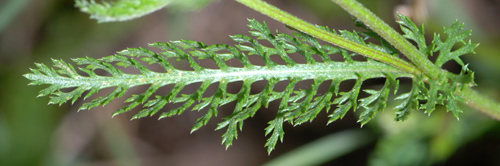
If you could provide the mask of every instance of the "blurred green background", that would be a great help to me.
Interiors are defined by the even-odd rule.
[[[233,44],[228,35],[248,34],[247,18],[254,18],[260,21],[266,21],[271,29],[277,29],[281,32],[291,32],[282,25],[231,0],[219,0],[201,9],[188,11],[183,8],[168,8],[139,19],[125,22],[99,24],[74,7],[74,0],[1,0],[0,5],[0,166],[33,165],[231,165],[353,165],[500,165],[500,123],[464,105],[464,112],[459,121],[440,107],[429,118],[421,112],[414,112],[407,122],[393,123],[394,113],[391,109],[381,113],[368,125],[362,128],[356,122],[356,113],[350,112],[344,119],[325,126],[327,121],[326,114],[322,113],[314,122],[295,127],[287,125],[284,143],[278,144],[275,151],[268,156],[265,147],[264,127],[273,118],[277,106],[262,110],[253,118],[247,121],[237,141],[227,151],[220,143],[223,131],[213,131],[218,120],[232,110],[230,105],[220,108],[221,114],[205,127],[194,133],[189,133],[191,126],[202,113],[188,112],[181,116],[160,120],[153,118],[128,121],[134,112],[111,118],[111,113],[121,107],[122,100],[118,100],[105,107],[76,113],[82,101],[77,101],[74,105],[66,104],[61,106],[47,105],[48,97],[36,98],[38,92],[43,86],[27,86],[28,80],[22,77],[35,63],[50,63],[51,58],[67,60],[77,57],[103,57],[129,47],[146,47],[148,43],[184,39],[198,40],[211,44],[220,43]],[[433,32],[440,33],[455,20],[465,23],[465,28],[473,30],[473,42],[481,43],[474,54],[462,57],[476,73],[477,90],[499,100],[500,62],[500,0],[381,0],[377,1],[359,0],[390,24],[396,27],[394,15],[396,11],[409,15],[420,24],[424,22],[428,38],[432,38]],[[350,16],[328,0],[282,0],[269,2],[312,23],[328,26],[335,29],[356,29]],[[369,88],[381,86],[374,81],[363,85]],[[459,71],[455,64],[447,64],[447,70]],[[128,92],[141,91],[143,86]],[[390,102],[389,109],[398,102]]]

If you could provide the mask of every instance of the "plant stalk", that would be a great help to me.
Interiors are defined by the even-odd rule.
[[[393,45],[397,49],[400,51],[408,58],[431,79],[436,79],[441,76],[442,70],[435,66],[432,62],[428,60],[426,56],[422,53],[413,45],[395,30],[364,6],[360,3],[355,0],[331,0],[335,3],[342,7],[346,11],[360,20],[383,38]]]
[[[485,96],[470,88],[467,88],[461,91],[462,96],[466,101],[465,105],[466,104],[475,109],[480,111],[489,116],[500,121],[500,104],[494,100],[491,99]]]
[[[359,19],[398,49],[414,63],[417,67],[407,62],[396,57],[379,51],[341,37],[333,33],[320,28],[298,18],[284,11],[261,0],[237,0],[238,2],[251,8],[265,15],[305,33],[322,40],[365,56],[396,67],[406,71],[415,75],[419,75],[424,74],[431,79],[436,79],[442,75],[444,71],[437,67],[430,61],[407,40],[387,24],[361,4],[355,0],[331,0],[342,7],[351,14]],[[482,95],[470,88],[466,88],[459,92],[466,101],[466,104],[486,114],[495,119],[500,120],[500,104],[492,99]]]
[[[344,38],[332,32],[327,31],[303,20],[296,17],[284,11],[261,0],[236,0],[239,2],[257,11],[278,21],[296,29],[302,32],[310,35],[314,37],[338,46],[354,52],[379,61],[393,66],[401,69],[411,74],[419,75],[423,72],[417,68],[413,65],[397,57],[374,49],[352,41]]]
[[[413,45],[395,30],[356,0],[331,0],[335,3],[342,7],[346,11],[347,11],[352,15],[356,17],[399,50],[408,58],[431,79],[436,79],[441,76],[443,76],[445,71],[442,70],[436,66],[423,54]],[[466,104],[486,114],[495,119],[500,120],[500,104],[497,102],[489,98],[482,95],[470,88],[466,88],[457,94],[465,98]]]

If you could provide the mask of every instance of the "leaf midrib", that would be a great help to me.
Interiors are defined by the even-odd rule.
[[[396,77],[413,77],[413,75],[391,66],[385,64],[374,62],[356,62],[352,63],[338,62],[331,62],[329,63],[297,64],[293,66],[281,65],[277,65],[272,67],[260,66],[255,66],[248,68],[230,67],[224,70],[218,69],[205,69],[198,71],[192,71],[174,70],[169,73],[163,73],[153,72],[138,74],[124,74],[113,76],[98,76],[88,77],[80,76],[72,78],[59,75],[55,78],[51,76],[30,74],[26,76],[32,80],[36,80],[39,84],[50,84],[58,86],[62,88],[80,87],[95,88],[103,88],[119,86],[132,87],[147,84],[156,84],[161,86],[169,84],[175,84],[177,83],[188,84],[207,81],[216,82],[223,80],[227,82],[232,82],[250,79],[257,80],[266,80],[272,78],[277,78],[280,80],[287,80],[291,78],[299,78],[303,80],[308,79],[316,79],[321,77],[327,79],[339,79],[343,80],[354,79],[358,79],[360,73],[365,78],[385,77],[386,74],[390,74]]]

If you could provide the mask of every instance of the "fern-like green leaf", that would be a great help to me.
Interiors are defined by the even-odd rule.
[[[341,48],[337,48],[330,45],[322,45],[314,38],[298,31],[292,35],[280,33],[273,34],[265,23],[249,20],[250,34],[254,37],[243,35],[235,35],[230,37],[239,44],[233,46],[223,44],[207,45],[201,42],[186,40],[175,41],[167,43],[155,43],[148,45],[162,51],[156,52],[143,48],[131,48],[121,51],[114,55],[96,59],[87,57],[73,59],[78,68],[61,60],[53,60],[53,68],[40,64],[36,64],[37,68],[24,76],[32,81],[29,85],[51,85],[40,92],[39,96],[50,96],[49,104],[73,103],[84,95],[84,100],[107,88],[115,88],[112,92],[85,102],[78,110],[84,110],[106,105],[115,99],[124,96],[130,88],[142,85],[150,86],[143,93],[133,94],[127,98],[125,106],[112,114],[115,116],[142,107],[131,119],[136,119],[157,115],[159,119],[181,114],[189,109],[206,112],[196,120],[191,132],[198,130],[219,114],[218,107],[234,102],[236,103],[233,112],[218,123],[216,130],[226,129],[221,142],[228,148],[238,136],[238,130],[242,130],[245,120],[254,116],[259,109],[265,108],[273,101],[279,101],[279,108],[274,119],[269,122],[264,133],[269,137],[265,145],[269,153],[274,149],[278,141],[283,141],[284,133],[283,127],[285,122],[295,125],[313,121],[322,110],[329,112],[333,104],[337,107],[329,116],[329,123],[344,117],[349,110],[362,110],[358,122],[363,125],[370,121],[379,112],[385,110],[391,89],[395,94],[398,87],[398,78],[405,77],[413,79],[413,89],[395,98],[404,100],[397,108],[396,120],[406,120],[412,110],[423,109],[430,114],[438,103],[444,105],[457,117],[461,111],[456,103],[464,101],[461,97],[454,94],[456,90],[470,85],[473,80],[473,73],[468,70],[466,64],[461,74],[451,74],[439,80],[429,80],[422,76],[416,76],[399,69],[374,60],[358,61],[352,59],[353,54]],[[361,32],[363,38],[356,32],[340,31],[341,36],[361,44],[396,55],[393,47],[365,26],[368,32]],[[380,90],[362,90],[369,96],[358,100],[364,80],[384,77],[385,83]],[[424,31],[409,25],[413,24],[409,19],[403,22],[408,38],[419,40]],[[339,92],[339,85],[346,80],[356,80],[351,90]],[[252,83],[263,80],[267,82],[262,91],[256,93],[251,90]],[[239,92],[227,93],[228,83],[243,82]],[[180,69],[171,64],[172,59],[187,62],[191,69]],[[313,80],[311,87],[299,90],[296,85],[305,80]],[[192,94],[181,93],[187,86],[196,83],[200,84]],[[249,56],[258,56],[264,61],[264,66],[254,64],[249,60]],[[318,95],[319,86],[327,81],[331,81],[327,92]],[[117,66],[134,68],[141,73],[135,74],[123,72]],[[156,94],[157,90],[168,85],[173,85],[172,90],[165,94]],[[289,81],[284,91],[275,91],[277,84],[284,81]],[[148,65],[160,65],[165,72],[152,71]],[[448,44],[436,42],[441,53],[448,49]],[[214,61],[218,68],[209,68],[201,61]],[[345,61],[335,61],[330,58],[334,54],[341,54]],[[168,110],[162,110],[167,104],[178,103],[179,107]],[[383,45],[365,42],[369,38],[378,39]],[[459,58],[454,51],[442,60]],[[230,60],[240,61],[242,66],[231,66]],[[212,94],[206,94],[207,89],[212,86],[217,90]],[[283,63],[272,61],[271,56],[280,57]],[[303,56],[304,62],[299,61],[290,54]],[[460,37],[448,40],[447,43],[463,39]],[[98,74],[97,70],[104,71],[108,74]],[[448,29],[448,35],[456,32]],[[314,59],[314,55],[320,57],[320,61]],[[269,44],[265,46],[262,41]]]
[[[399,16],[400,21],[397,21],[400,25],[401,30],[404,32],[404,37],[408,39],[413,40],[417,45],[421,53],[425,55],[429,55],[433,52],[434,43],[432,43],[429,47],[426,43],[425,36],[425,30],[423,25],[419,28],[420,27],[416,26],[414,22],[408,17],[398,13],[398,18]]]
[[[419,99],[420,99],[424,98],[420,96],[421,90],[420,90],[422,86],[425,86],[423,81],[419,78],[414,78],[413,83],[411,91],[400,95],[400,96],[396,97],[395,100],[404,100],[403,102],[395,107],[396,111],[396,116],[395,121],[404,121],[408,119],[412,111],[417,110],[420,108],[420,103]]]
[[[455,21],[450,28],[444,28],[444,31],[447,35],[447,39],[443,41],[440,34],[434,34],[434,39],[430,45],[426,45],[424,26],[417,27],[409,17],[399,14],[400,21],[398,21],[404,34],[403,36],[416,42],[420,51],[425,55],[431,55],[435,52],[439,52],[435,65],[441,68],[443,64],[451,60],[454,60],[463,67],[462,72],[458,74],[449,73],[445,76],[441,76],[438,80],[427,80],[427,87],[420,76],[413,80],[413,87],[411,92],[403,94],[395,99],[406,100],[396,107],[397,111],[396,121],[407,119],[411,109],[422,109],[429,115],[436,109],[436,105],[445,105],[447,110],[451,112],[458,119],[459,115],[462,111],[457,104],[464,101],[460,95],[455,93],[457,89],[474,86],[474,73],[470,71],[460,58],[460,56],[471,53],[474,53],[473,49],[479,45],[477,44],[463,41],[471,36],[471,31],[463,31],[463,25]],[[421,101],[425,101],[424,104],[419,105]],[[418,98],[419,100],[409,99],[411,98]]]
[[[369,90],[365,90],[366,93],[370,94],[370,96],[359,100],[362,107],[366,110],[362,112],[358,121],[362,125],[366,124],[367,122],[373,118],[374,118],[377,113],[386,109],[386,105],[389,95],[390,91],[394,85],[395,81],[391,75],[387,75],[387,77],[386,81],[384,85],[379,91],[367,89]]]
[[[340,97],[336,98],[332,103],[333,104],[337,104],[337,109],[333,111],[333,113],[329,115],[330,119],[329,118],[328,124],[339,119],[342,119],[351,108],[355,111],[357,109],[357,105],[358,95],[361,89],[362,82],[366,79],[359,74],[358,73],[358,78],[353,88],[348,92],[341,92],[339,93]]]
[[[457,21],[455,21],[450,28],[444,28],[444,30],[447,35],[447,39],[442,42],[440,34],[435,34],[434,38],[434,42],[436,45],[435,52],[439,50],[439,55],[435,63],[437,66],[441,66],[445,63],[450,60],[454,60],[463,67],[464,64],[459,57],[460,56],[471,53],[476,53],[472,50],[479,45],[473,42],[472,44],[470,40],[467,42],[463,40],[470,38],[471,34],[471,30],[467,31],[463,31],[463,22],[462,24]],[[460,43],[464,45],[455,50],[452,50],[454,46]]]

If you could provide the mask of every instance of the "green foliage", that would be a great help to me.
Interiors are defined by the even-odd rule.
[[[75,6],[79,8],[83,12],[88,13],[92,19],[96,19],[99,22],[108,22],[125,21],[137,18],[143,16],[161,9],[167,6],[172,6],[172,9],[177,10],[195,10],[200,8],[212,2],[214,0],[117,0],[109,2],[103,1],[100,3],[96,3],[95,0],[75,0]]]
[[[457,21],[454,22],[450,28],[444,28],[444,30],[447,35],[447,39],[443,42],[440,34],[435,34],[432,43],[428,46],[425,39],[424,32],[425,34],[423,25],[419,28],[406,16],[399,14],[398,17],[402,20],[397,23],[401,24],[401,28],[405,35],[402,35],[405,37],[416,42],[421,52],[425,55],[432,55],[433,52],[440,52],[435,63],[436,66],[441,67],[445,63],[451,60],[455,60],[459,64],[464,67],[464,63],[460,60],[459,56],[471,53],[474,53],[473,49],[480,45],[476,43],[471,43],[471,41],[466,42],[463,40],[470,38],[471,34],[471,30],[463,32],[463,25]],[[453,50],[458,43],[464,44],[460,48]]]
[[[455,21],[450,28],[445,28],[445,33],[448,34],[448,38],[444,41],[442,41],[439,34],[434,34],[434,39],[430,45],[426,45],[424,33],[424,27],[419,28],[406,16],[398,14],[398,17],[402,20],[397,22],[401,25],[401,30],[405,33],[403,36],[416,42],[420,51],[425,55],[431,55],[435,52],[440,52],[434,65],[441,67],[445,63],[451,60],[454,60],[463,67],[462,72],[458,74],[447,73],[447,76],[443,76],[438,80],[427,80],[427,87],[422,80],[412,82],[414,85],[411,91],[396,98],[397,99],[403,99],[406,101],[398,106],[399,111],[396,120],[406,120],[411,110],[421,108],[429,115],[434,111],[437,104],[445,105],[448,111],[452,112],[454,116],[458,119],[459,115],[462,111],[457,104],[460,102],[465,102],[462,96],[456,94],[457,91],[475,85],[474,80],[474,73],[469,70],[458,57],[470,53],[474,53],[473,49],[479,45],[470,42],[467,43],[463,40],[470,37],[470,31],[461,32],[464,26],[456,21]],[[419,100],[412,100],[412,98],[417,98],[421,100],[426,100],[426,103],[419,106]],[[452,48],[460,43],[464,45],[454,51]]]
[[[270,102],[281,99],[280,108],[275,119],[269,122],[269,126],[265,133],[270,135],[267,145],[269,152],[273,149],[278,139],[283,139],[283,123],[288,122],[297,125],[313,120],[323,108],[329,109],[334,104],[343,104],[341,113],[336,110],[331,116],[341,118],[351,107],[356,108],[356,102],[362,81],[366,79],[377,78],[389,76],[388,82],[394,82],[396,77],[413,77],[395,68],[376,61],[365,61],[339,62],[331,60],[329,55],[337,53],[348,53],[341,49],[326,45],[320,45],[317,40],[303,33],[295,33],[294,36],[280,33],[273,35],[265,23],[261,24],[254,20],[249,20],[249,26],[254,37],[265,40],[271,43],[273,47],[262,46],[259,41],[244,35],[236,35],[231,37],[240,44],[233,46],[219,44],[208,46],[200,42],[185,40],[168,43],[154,43],[149,46],[163,49],[159,54],[143,48],[132,48],[122,51],[115,55],[98,59],[88,58],[78,58],[72,60],[79,65],[85,65],[85,68],[78,68],[89,76],[81,75],[73,66],[61,60],[53,60],[55,70],[42,64],[36,64],[39,69],[32,69],[33,73],[24,75],[32,81],[32,85],[50,84],[51,86],[41,91],[39,96],[51,95],[50,104],[62,104],[69,101],[74,102],[86,92],[85,99],[105,88],[116,87],[114,91],[109,94],[83,104],[79,110],[90,109],[94,107],[107,104],[116,98],[121,97],[132,87],[147,84],[151,85],[145,93],[132,95],[125,101],[129,104],[119,110],[115,111],[114,116],[131,110],[142,104],[144,108],[131,118],[136,119],[157,114],[168,103],[185,103],[178,108],[161,113],[159,119],[180,114],[194,105],[193,110],[201,110],[208,107],[208,112],[196,121],[192,131],[196,130],[207,123],[212,116],[216,116],[218,107],[236,101],[236,106],[232,114],[219,123],[217,130],[227,128],[227,132],[223,136],[223,141],[227,147],[232,144],[233,139],[237,138],[237,128],[241,129],[244,120],[252,116],[262,107],[267,107]],[[392,88],[392,84],[387,84],[381,91],[366,91],[373,95],[362,102],[362,106],[367,108],[362,115],[361,124],[366,123],[379,111],[384,109],[388,91]],[[349,101],[331,102],[332,97],[336,95],[341,81],[356,79],[358,83],[350,92],[340,92],[340,95],[347,96]],[[172,66],[168,58],[187,61],[193,70],[180,70]],[[254,82],[267,79],[267,84],[263,91],[256,94],[250,94],[251,86]],[[243,81],[243,86],[237,94],[226,93],[226,88],[229,83]],[[192,94],[178,94],[185,86],[198,82],[202,83],[196,92]],[[158,95],[152,98],[153,93],[161,87],[171,84],[176,84],[171,92],[165,95]],[[199,59],[211,59],[218,65],[218,69],[210,69],[203,67],[198,63]],[[317,95],[319,84],[331,79],[330,91],[322,95]],[[299,81],[314,79],[313,85],[308,89],[295,90],[295,86]],[[159,64],[165,69],[165,73],[153,72],[141,63]],[[249,60],[247,56],[257,55],[264,60],[265,66],[254,65]],[[127,74],[114,66],[132,67],[139,70],[142,74]],[[292,53],[299,53],[306,59],[306,63],[302,64],[296,62],[288,55]],[[290,81],[286,89],[281,92],[273,90],[277,83],[286,80]],[[210,85],[218,82],[217,90],[212,96],[204,97],[205,92]],[[242,63],[243,67],[228,66],[226,62],[231,59],[236,59]],[[271,55],[278,55],[284,60],[286,64],[279,64],[271,60]],[[105,71],[112,76],[96,75],[97,68]],[[320,55],[322,63],[313,59],[313,55]],[[64,92],[64,88],[77,88],[68,92]]]
[[[400,15],[400,23],[405,37],[416,42],[421,52],[428,56],[435,52],[440,52],[435,65],[440,67],[447,61],[454,60],[463,66],[463,71],[458,74],[447,73],[437,80],[430,79],[423,75],[416,75],[396,67],[369,58],[365,61],[356,61],[351,58],[355,55],[342,48],[337,48],[330,45],[322,45],[313,37],[299,31],[292,35],[280,33],[273,34],[265,23],[249,20],[250,33],[254,38],[244,35],[230,36],[238,44],[234,46],[218,44],[208,46],[202,42],[183,40],[166,43],[154,43],[149,46],[163,51],[157,53],[144,48],[131,48],[121,51],[114,55],[97,59],[91,58],[77,58],[72,60],[80,66],[77,70],[70,64],[60,60],[53,60],[54,69],[42,64],[36,64],[37,68],[24,76],[32,81],[29,85],[51,85],[41,91],[39,96],[50,96],[49,104],[75,103],[85,92],[84,100],[106,88],[114,88],[113,92],[84,103],[78,110],[85,110],[106,105],[117,98],[123,97],[130,88],[142,85],[150,85],[144,93],[134,94],[127,99],[124,107],[114,112],[114,116],[142,107],[131,119],[137,119],[159,114],[159,119],[181,114],[188,109],[199,111],[207,110],[205,114],[196,120],[192,132],[207,124],[211,118],[218,115],[218,107],[232,102],[236,103],[234,111],[219,123],[216,130],[226,129],[222,142],[228,148],[238,136],[238,129],[242,130],[244,120],[254,116],[258,110],[272,102],[279,101],[279,108],[274,119],[269,122],[264,134],[269,137],[265,145],[269,153],[274,149],[278,140],[282,141],[284,136],[283,126],[285,122],[295,125],[313,121],[324,108],[328,113],[333,104],[338,107],[329,116],[329,123],[344,117],[349,110],[361,110],[358,122],[362,125],[366,124],[380,112],[385,110],[392,90],[396,95],[399,84],[398,78],[405,77],[413,80],[412,91],[398,95],[396,99],[404,101],[396,107],[396,121],[405,121],[413,110],[424,110],[429,114],[433,112],[438,104],[444,105],[457,119],[461,110],[457,104],[464,101],[463,97],[455,92],[474,85],[472,74],[458,57],[469,52],[478,45],[462,42],[470,35],[470,31],[462,32],[462,24],[454,23],[451,28],[444,29],[449,38],[443,42],[437,34],[429,47],[425,42],[423,25],[420,29],[407,17]],[[346,39],[397,57],[398,51],[385,40],[359,21],[358,26],[365,28],[366,32],[359,32],[340,31],[340,36]],[[123,13],[142,13],[133,10],[148,11],[141,14],[156,10],[145,5],[130,2],[98,5],[93,1],[77,1],[77,6],[88,11],[115,12],[113,8],[119,5],[138,5],[142,7],[128,11],[128,6],[120,9],[118,21],[138,16],[121,17]],[[361,89],[364,80],[385,77],[385,84],[379,89]],[[339,84],[347,80],[355,80],[355,84],[351,90],[339,92]],[[243,82],[240,92],[235,93],[227,93],[228,83]],[[184,70],[174,67],[171,63],[172,59],[189,63],[191,70]],[[257,93],[252,92],[251,85],[262,80],[268,82],[263,90]],[[193,94],[181,94],[185,86],[200,82],[198,89]],[[158,89],[167,85],[175,85],[169,93],[163,95],[157,94],[153,96]],[[295,86],[303,80],[314,80],[309,89],[300,89]],[[144,63],[161,65],[165,72],[156,72],[149,69]],[[258,56],[264,61],[264,65],[260,66],[250,62],[248,56]],[[168,103],[181,103],[180,107],[162,112],[162,108]],[[117,66],[134,68],[141,74],[132,74],[121,71]],[[278,82],[289,82],[284,91],[273,90]],[[143,1],[156,7],[169,4],[165,1]],[[202,65],[203,60],[213,61],[217,66],[216,70]],[[329,90],[323,94],[317,94],[320,85],[329,83]],[[330,56],[334,54],[341,54],[345,61],[333,61]],[[230,66],[229,60],[241,61],[242,67]],[[300,54],[306,62],[300,62],[290,54]],[[270,58],[274,55],[282,59],[284,64],[277,63]],[[205,93],[210,86],[217,86],[214,94]],[[452,47],[458,43],[464,43],[463,47],[452,52]],[[375,38],[381,44],[367,43],[367,38]],[[98,74],[95,70],[103,70],[110,75]],[[264,40],[272,45],[266,46],[260,43]],[[359,98],[361,91],[368,97]],[[98,20],[107,21],[107,16]],[[315,60],[315,56],[322,60]]]
[[[431,54],[432,47],[434,47],[433,42],[430,46],[430,47],[426,44],[425,35],[424,37],[425,32],[423,24],[420,28],[413,23],[409,17],[402,15],[398,13],[398,18],[402,20],[397,21],[400,25],[401,30],[404,32],[404,37],[408,39],[412,40],[417,43],[417,45],[420,51],[421,52],[425,55],[427,55]]]
[[[471,30],[463,32],[461,32],[463,29],[463,25],[457,21],[455,21],[450,28],[444,28],[445,33],[448,35],[446,40],[442,41],[439,34],[436,34],[433,41],[436,45],[434,52],[439,51],[439,55],[435,63],[437,66],[441,66],[448,61],[453,60],[462,66],[465,64],[460,60],[459,56],[471,53],[474,53],[473,49],[479,45],[475,43],[471,43],[471,41],[465,42],[464,40],[471,36]],[[465,44],[458,49],[452,51],[453,47],[459,43]]]
[[[124,21],[132,19],[143,16],[158,10],[164,7],[172,2],[172,0],[118,0],[115,2],[106,2],[96,3],[95,0],[76,0],[75,5],[83,12],[90,14],[92,19],[96,19],[100,22],[105,22]]]

